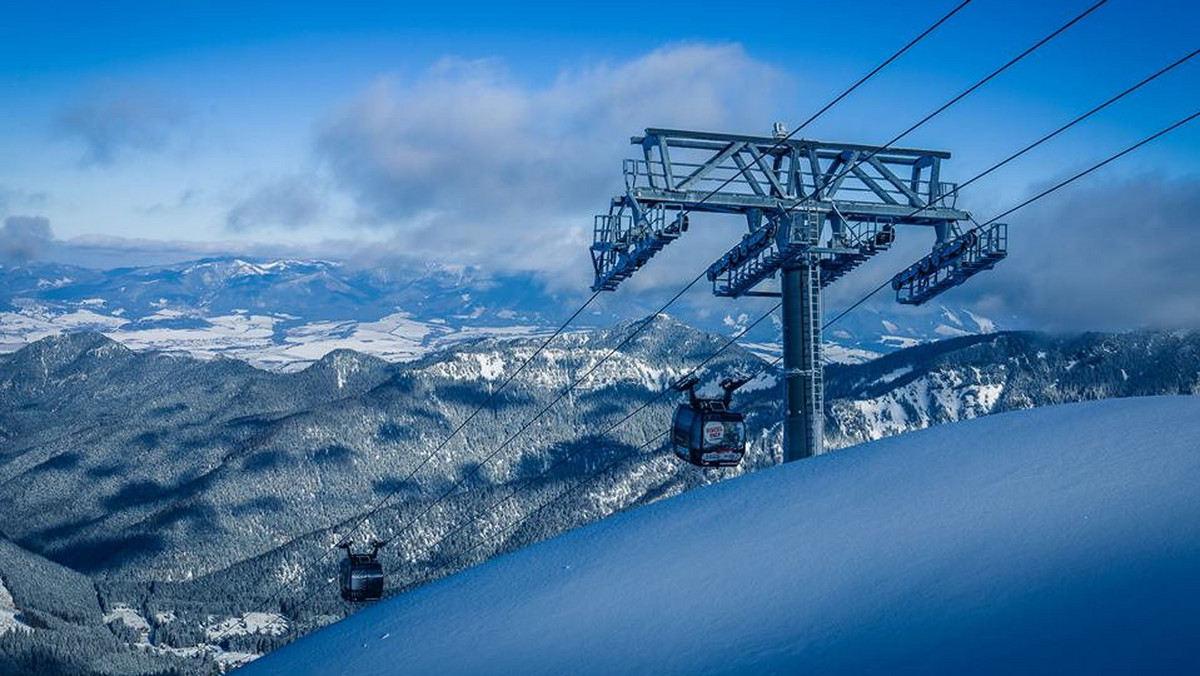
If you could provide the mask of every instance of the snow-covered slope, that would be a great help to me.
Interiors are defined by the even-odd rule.
[[[499,559],[356,614],[245,667],[243,674],[528,674],[1037,673],[1182,673],[1195,666],[1194,641],[1200,633],[1200,452],[1200,397],[1161,397],[1104,401],[1008,413],[896,437],[714,485],[622,515]]]

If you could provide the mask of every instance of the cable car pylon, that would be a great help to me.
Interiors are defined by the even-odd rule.
[[[951,155],[943,151],[825,142],[793,137],[778,123],[771,137],[650,128],[630,140],[642,157],[624,160],[625,192],[612,200],[608,213],[596,216],[591,254],[594,270],[593,291],[611,291],[645,265],[659,251],[695,227],[688,215],[695,213],[738,215],[746,220],[748,233],[706,269],[715,295],[727,297],[762,296],[781,298],[783,313],[783,366],[785,382],[784,463],[824,453],[823,365],[821,355],[821,291],[892,245],[901,226],[924,226],[935,233],[931,254],[891,279],[898,303],[919,305],[996,264],[1007,255],[1007,225],[999,222],[971,229],[962,226],[972,215],[958,208],[956,185],[941,180],[941,163]],[[778,282],[765,290],[761,285],[776,278]]]

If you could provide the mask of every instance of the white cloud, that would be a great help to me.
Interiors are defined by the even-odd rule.
[[[1009,255],[993,272],[983,273],[952,293],[962,301],[972,303],[986,315],[1023,317],[1038,328],[1079,329],[1120,329],[1138,327],[1200,327],[1200,239],[1197,235],[1196,214],[1200,208],[1200,180],[1147,176],[1130,180],[1111,180],[1065,190],[1009,217]]]
[[[40,257],[51,247],[53,240],[49,219],[38,216],[8,216],[0,227],[0,263],[9,263],[22,264]]]
[[[620,161],[631,152],[628,139],[648,126],[767,132],[785,79],[780,70],[749,57],[739,45],[686,44],[662,48],[624,63],[608,63],[562,72],[546,87],[529,86],[514,79],[498,61],[443,60],[414,81],[382,78],[334,114],[320,129],[316,152],[338,187],[353,197],[360,222],[395,231],[395,246],[410,253],[506,268],[580,272],[586,265],[592,215],[606,210],[609,199],[621,188]]]
[[[270,227],[296,228],[307,226],[315,222],[325,210],[321,186],[310,176],[288,176],[260,185],[237,201],[228,212],[226,218],[226,227],[233,231],[243,231],[255,228]]]
[[[160,151],[165,148],[185,116],[183,106],[177,101],[161,93],[107,83],[93,89],[73,103],[61,109],[53,124],[54,130],[59,137],[79,142],[83,151],[81,161],[83,165],[109,165],[129,154]]]

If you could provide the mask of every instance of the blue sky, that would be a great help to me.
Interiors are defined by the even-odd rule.
[[[56,238],[142,249],[336,255],[386,251],[515,269],[538,269],[563,286],[583,286],[589,220],[620,187],[619,163],[630,135],[647,126],[686,126],[765,134],[775,119],[795,124],[950,8],[953,2],[755,3],[752,12],[723,3],[287,3],[8,3],[0,51],[0,93],[8,103],[0,127],[0,216],[45,218]],[[904,145],[950,149],[949,177],[962,179],[1198,46],[1200,4],[1178,0],[1113,0],[1068,32],[904,141]],[[1078,1],[974,0],[964,11],[804,132],[810,138],[881,143],[1091,3]],[[1037,189],[1194,111],[1200,104],[1199,57],[1070,134],[963,193],[964,205],[985,218]],[[1038,248],[1066,245],[1088,233],[1061,204],[1092,206],[1127,190],[1192,194],[1200,166],[1200,124],[1180,130],[1029,214]],[[722,247],[738,224],[715,224],[646,270],[640,289],[669,285]],[[1003,303],[1005,313],[1033,270],[1017,265],[973,301]]]

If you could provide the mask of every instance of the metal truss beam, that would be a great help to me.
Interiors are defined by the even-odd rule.
[[[1007,255],[1006,226],[998,224],[962,231],[958,225],[972,217],[956,207],[957,187],[940,181],[940,163],[951,154],[940,151],[649,128],[643,136],[632,137],[642,157],[624,161],[625,192],[612,200],[608,213],[596,216],[591,254],[595,275],[593,290],[612,290],[647,263],[656,253],[688,231],[690,212],[739,215],[746,219],[747,234],[706,269],[716,296],[780,296],[783,309],[783,363],[786,399],[784,462],[823,453],[823,368],[821,360],[821,291],[894,243],[899,226],[930,226],[936,235],[932,253],[891,280],[899,302],[917,305],[993,266]],[[755,289],[762,281],[779,276],[779,292]]]
[[[939,222],[965,220],[968,216],[967,212],[949,207],[930,207],[913,216],[914,209],[908,205],[883,204],[850,200],[835,200],[806,198],[797,200],[782,200],[776,197],[768,196],[717,193],[713,194],[703,191],[687,191],[675,192],[646,188],[635,188],[630,190],[630,195],[645,204],[663,204],[669,208],[697,212],[720,213],[738,213],[750,208],[783,210],[792,209],[801,204],[806,208],[832,213],[835,207],[849,218],[868,219],[872,218],[901,220],[907,218],[915,225],[933,225]],[[623,196],[613,199],[621,200]]]
[[[787,212],[774,216],[769,216],[766,223],[743,236],[742,241],[719,258],[708,269],[707,274],[716,296],[737,297],[752,294],[752,289],[789,262],[804,257],[820,267],[819,285],[824,288],[859,266],[871,257],[890,248],[895,238],[895,229],[890,223],[873,221],[855,222],[841,220],[839,213],[829,218],[818,212]],[[819,241],[825,221],[830,222],[831,235],[826,245],[820,246]]]
[[[936,226],[939,233],[953,231],[953,224],[970,217],[942,196],[956,194],[952,185],[939,182],[941,160],[950,157],[946,152],[793,139],[655,129],[631,140],[642,149],[642,159],[629,159],[623,164],[627,191],[613,200],[608,214],[596,217],[592,253],[596,290],[613,290],[686,229],[686,212],[745,214],[754,209],[771,215],[803,210],[808,218],[858,224],[859,230],[902,225]],[[720,291],[721,295],[741,295],[753,285],[749,282],[774,274],[782,263],[796,253],[794,243],[779,241],[775,251],[755,251],[752,269],[734,274],[744,282]],[[864,245],[859,236],[842,255],[854,258],[873,255],[880,247]],[[832,263],[830,270],[847,270],[847,257]],[[675,220],[658,215],[676,211]]]
[[[644,135],[631,137],[631,144],[644,146],[656,144],[662,139],[667,139],[674,146],[711,149],[721,144],[737,142],[785,149],[819,147],[838,152],[849,150],[869,152],[880,150],[879,146],[856,144],[823,142],[800,138],[781,140],[771,137],[713,132],[704,132],[664,128],[647,128]],[[886,152],[907,156],[928,156],[940,159],[950,159],[951,153],[944,151],[903,148],[888,148]]]

